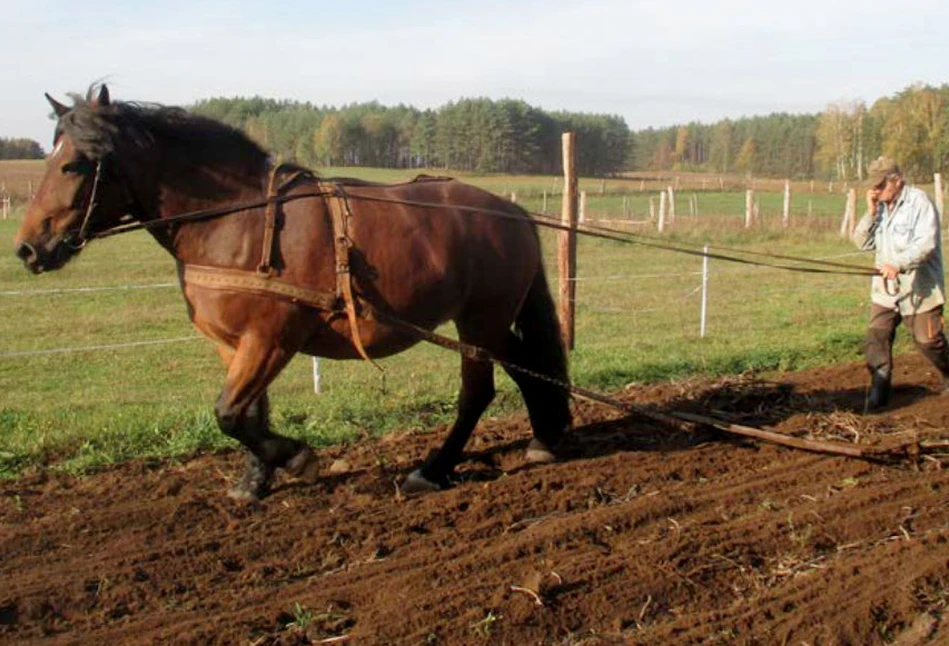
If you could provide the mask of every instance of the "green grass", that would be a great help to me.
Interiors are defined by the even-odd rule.
[[[0,318],[4,332],[0,347],[0,473],[10,477],[35,464],[76,471],[141,456],[176,456],[234,445],[217,430],[211,411],[224,377],[214,346],[191,330],[178,288],[153,285],[176,282],[173,260],[145,233],[134,233],[94,243],[61,271],[31,277],[11,253],[0,255]],[[697,374],[727,374],[751,369],[786,370],[859,359],[868,302],[868,281],[864,278],[800,274],[711,261],[707,337],[699,338],[700,258],[584,237],[579,244],[576,348],[571,357],[572,377],[580,385],[609,391],[631,382],[648,382]],[[366,363],[322,360],[322,395],[313,394],[311,358],[295,358],[270,390],[275,429],[323,446],[403,428],[434,430],[452,420],[459,383],[457,357],[439,348],[421,345],[384,361],[385,379]],[[806,204],[796,203],[791,230],[779,227],[780,194],[760,194],[762,218],[752,231],[743,228],[744,193],[700,193],[698,216],[689,216],[687,199],[679,199],[677,222],[664,237],[678,242],[719,244],[812,257],[826,257],[852,253],[852,247],[836,235],[843,196],[814,194],[809,218]],[[622,198],[635,205],[633,218],[648,214],[648,195],[635,193],[637,182],[607,184],[605,194],[588,196],[588,216],[605,218],[623,214]],[[555,188],[555,178],[468,177],[469,181],[503,194],[514,189],[527,208],[540,211],[544,191]],[[488,415],[518,410],[521,405],[511,382],[498,370],[499,396]],[[332,168],[323,175],[353,175],[383,181],[399,181],[415,172]],[[176,343],[25,356],[11,354],[183,338]],[[549,277],[556,284],[556,233],[543,232]],[[0,239],[11,240],[20,220],[0,221]],[[122,285],[150,286],[143,289],[41,292]],[[559,197],[549,197],[549,211],[559,211]],[[841,258],[866,264],[868,257]]]

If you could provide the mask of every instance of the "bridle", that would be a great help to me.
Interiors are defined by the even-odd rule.
[[[98,192],[102,176],[103,160],[99,159],[96,163],[96,167],[93,182],[92,189],[89,195],[83,219],[77,233],[74,235],[72,230],[66,233],[63,241],[75,251],[81,250],[86,244],[90,238],[88,234],[89,228],[93,213],[98,204],[97,200]]]
[[[101,234],[126,224],[135,217],[131,214],[137,210],[137,201],[124,181],[119,180],[115,171],[111,171],[116,184],[124,195],[125,200],[123,208],[128,209],[119,219],[119,224],[107,227],[100,231],[91,231],[92,223],[96,209],[99,205],[100,188],[104,182],[104,178],[108,174],[105,169],[106,157],[95,160],[95,169],[92,186],[87,199],[82,220],[78,228],[71,229],[64,235],[63,242],[73,250],[78,252],[91,240],[101,236]]]

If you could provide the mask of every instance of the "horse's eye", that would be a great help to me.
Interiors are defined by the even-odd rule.
[[[72,173],[77,174],[86,174],[91,173],[94,168],[94,164],[90,160],[84,159],[79,159],[67,163],[62,166],[61,171],[64,174],[68,174]]]

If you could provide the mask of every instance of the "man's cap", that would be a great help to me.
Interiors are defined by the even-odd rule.
[[[875,187],[881,184],[884,180],[893,175],[902,175],[900,168],[893,159],[886,156],[881,156],[869,164],[868,171],[868,183],[870,187]]]

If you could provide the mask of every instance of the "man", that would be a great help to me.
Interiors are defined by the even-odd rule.
[[[867,407],[872,410],[886,406],[889,400],[892,371],[892,345],[897,327],[901,320],[912,333],[916,346],[942,376],[941,392],[949,394],[949,346],[942,328],[942,317],[944,302],[944,282],[939,215],[926,193],[920,189],[906,185],[901,170],[892,159],[881,156],[869,165],[870,188],[866,195],[868,211],[855,228],[852,239],[862,250],[876,250],[875,265],[880,274],[872,278],[870,322],[866,342],[866,358],[872,381]]]

